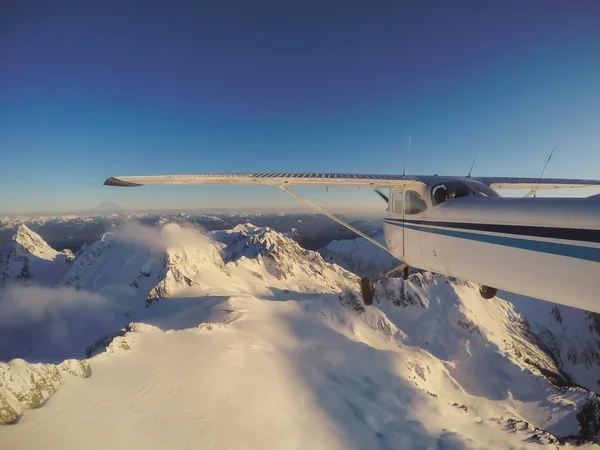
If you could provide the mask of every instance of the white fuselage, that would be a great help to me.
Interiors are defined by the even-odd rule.
[[[447,200],[437,204],[432,196],[433,184],[416,183],[402,191],[393,191],[383,224],[387,247],[393,254],[410,266],[516,293],[600,313],[600,203],[599,199],[551,198],[506,198],[486,196],[471,196]]]

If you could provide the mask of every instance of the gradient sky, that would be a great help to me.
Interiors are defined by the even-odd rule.
[[[320,1],[302,0],[185,2],[171,1],[36,1],[0,1],[0,213],[62,212],[92,209],[107,201],[127,209],[220,208],[235,210],[292,208],[299,205],[275,188],[163,187],[120,189],[101,186],[107,176],[136,174],[257,171],[402,172],[408,135],[412,136],[408,173],[466,175],[477,147],[483,145],[473,175],[538,176],[553,145],[558,147],[545,176],[600,179],[600,1],[585,1]],[[301,190],[313,199],[337,210],[380,210],[382,206],[371,190]]]

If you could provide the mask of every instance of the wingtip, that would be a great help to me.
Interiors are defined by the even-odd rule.
[[[135,183],[122,180],[116,177],[110,177],[105,180],[104,185],[108,186],[127,187],[133,187],[142,186],[142,184]]]

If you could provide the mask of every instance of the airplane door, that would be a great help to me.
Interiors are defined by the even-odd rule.
[[[404,219],[404,191],[394,191],[391,196],[388,215],[388,219],[384,224],[384,229],[387,246],[396,257],[400,258],[404,258],[404,229],[403,225]]]
[[[404,203],[404,211],[403,222],[404,226],[403,247],[405,262],[410,265],[417,267],[422,267],[422,250],[425,240],[429,239],[430,234],[422,232],[419,228],[419,223],[424,217],[425,212],[427,209],[427,204],[419,192],[410,189],[405,192]]]

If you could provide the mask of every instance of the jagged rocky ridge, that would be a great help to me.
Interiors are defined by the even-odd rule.
[[[213,237],[225,245],[223,252],[224,260],[229,264],[251,268],[261,265],[267,273],[279,280],[286,280],[301,277],[305,277],[315,284],[336,290],[342,287],[354,287],[358,280],[356,276],[335,264],[327,263],[318,252],[304,249],[294,240],[268,227],[257,227],[251,224],[242,224],[230,230],[215,232]]]
[[[57,365],[51,364],[31,364],[21,359],[16,359],[6,363],[0,362],[0,423],[15,423],[26,408],[34,408],[38,407],[49,398],[51,394],[55,392],[64,381],[67,376],[78,376],[86,379],[92,374],[87,361],[67,360]]]

